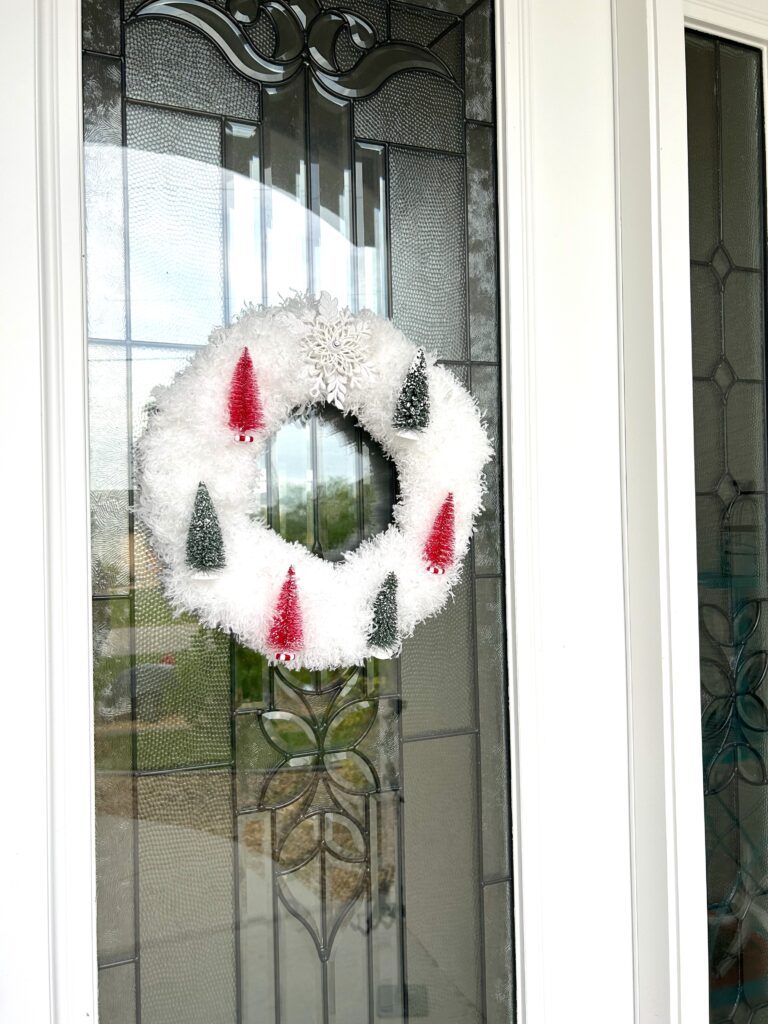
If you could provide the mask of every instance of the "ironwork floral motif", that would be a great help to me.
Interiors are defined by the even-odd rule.
[[[452,80],[452,73],[440,58],[429,49],[410,43],[396,41],[380,42],[371,22],[349,10],[322,10],[317,0],[228,0],[226,11],[202,0],[147,0],[134,13],[133,18],[164,18],[183,23],[199,31],[218,47],[235,70],[252,81],[273,86],[287,81],[305,64],[316,79],[330,94],[347,99],[369,96],[395,74],[404,70],[425,70]],[[260,52],[243,29],[255,22],[262,13],[272,21],[276,39],[274,52],[268,56]],[[336,54],[337,41],[343,31],[361,56],[350,68],[341,69]]]
[[[324,685],[304,684],[301,675],[275,669],[273,708],[258,715],[262,736],[280,759],[265,775],[258,790],[258,809],[274,814],[273,862],[278,895],[285,908],[304,925],[314,941],[320,960],[327,961],[339,929],[370,883],[369,797],[380,790],[380,779],[373,763],[360,747],[376,722],[379,699],[368,694],[365,668],[353,668]]]
[[[761,607],[759,601],[751,600],[739,605],[731,619],[715,604],[705,604],[700,607],[703,632],[719,652],[718,658],[701,658],[701,684],[707,696],[702,716],[702,729],[705,748],[705,767],[708,793],[720,792],[736,777],[749,784],[760,785],[768,782],[768,773],[763,755],[750,739],[750,734],[768,732],[768,709],[759,691],[768,671],[768,651],[747,649],[760,621]]]

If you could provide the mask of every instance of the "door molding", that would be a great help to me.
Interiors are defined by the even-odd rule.
[[[636,1021],[662,1020],[683,1023],[708,1020],[705,854],[701,768],[697,582],[688,241],[687,138],[683,9],[680,0],[614,0],[617,200],[617,228],[620,284],[619,319],[623,437],[623,489],[631,789]]]
[[[87,413],[81,222],[80,8],[78,0],[32,0],[5,11],[0,42],[0,123],[14,158],[0,164],[5,237],[14,243],[2,248],[3,368],[3,478],[14,483],[2,506],[6,584],[2,759],[8,829],[0,854],[5,924],[0,941],[3,966],[0,1016],[23,1023],[96,1021],[95,922]]]

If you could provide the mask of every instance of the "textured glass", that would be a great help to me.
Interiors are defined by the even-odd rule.
[[[481,121],[491,121],[493,116],[493,101],[494,93],[493,64],[491,60],[492,46],[492,10],[490,0],[484,0],[472,9],[465,19],[465,45],[466,49],[465,68],[466,112],[467,119]]]
[[[467,156],[467,196],[468,218],[470,350],[472,358],[478,360],[495,360],[498,356],[498,303],[497,270],[495,162],[493,129],[469,124],[466,130]]]
[[[83,49],[103,53],[120,54],[120,0],[82,0],[82,41]]]
[[[474,736],[455,736],[405,744],[404,759],[405,896],[407,911],[407,978],[409,1005],[415,1003],[422,1012],[414,1014],[445,1024],[479,1024],[483,1019],[483,994],[478,969],[481,945],[482,911],[474,881],[478,871],[476,839],[476,741]]]
[[[127,353],[124,345],[106,345],[91,343],[89,347],[90,435],[89,461],[91,496],[90,522],[91,530],[92,585],[94,594],[125,593],[129,586],[129,558],[130,548],[129,527],[130,447],[128,433],[127,387],[128,381]]]
[[[762,207],[756,200],[763,187],[762,144],[760,135],[754,128],[762,122],[762,62],[760,52],[722,43],[719,47],[720,129],[722,241],[733,263],[743,267],[761,268],[764,245],[765,224],[761,215]]]
[[[425,9],[419,10],[408,7],[402,7],[393,3],[390,7],[390,25],[392,37],[401,40],[413,41],[427,47],[431,47],[438,38],[455,24],[454,18],[440,12]]]
[[[436,5],[442,11],[445,11],[458,16],[464,15],[474,4],[477,0],[439,0],[439,3],[435,4],[433,0],[411,0],[413,7],[431,8]]]
[[[136,1016],[136,998],[135,969],[133,964],[123,964],[98,971],[98,992],[99,1020],[105,1024],[135,1024]]]
[[[204,628],[191,616],[175,617],[161,590],[159,566],[151,550],[145,531],[141,527],[135,535],[136,564],[135,638],[136,676],[137,765],[142,770],[193,766],[228,761],[230,757],[230,689],[229,638],[224,634]]]
[[[423,3],[324,0],[310,40],[282,5],[243,0],[190,0],[165,18],[144,18],[136,0],[119,5],[84,1],[84,81],[94,612],[94,703],[98,925],[101,1024],[360,1024],[510,1021],[513,983],[506,677],[501,533],[495,159],[491,4],[457,0]],[[153,410],[155,388],[170,383],[216,326],[233,320],[243,307],[323,289],[350,307],[392,317],[413,341],[426,346],[473,392],[497,445],[484,512],[455,597],[406,642],[402,657],[322,673],[277,668],[230,637],[173,612],[162,591],[162,569],[134,509],[138,480],[132,451]],[[399,487],[392,463],[356,422],[325,406],[286,423],[258,457],[252,509],[275,530],[333,561],[390,525]],[[751,346],[762,325],[750,312],[755,283],[726,244],[713,244],[701,269],[711,283],[712,360],[703,373],[710,388],[745,389],[722,434],[744,437],[764,410],[753,392]],[[753,496],[737,520],[760,554],[766,550],[764,502]],[[747,453],[735,467],[761,478]],[[354,44],[375,36],[370,61]],[[729,358],[720,350],[721,312]],[[284,61],[273,75],[264,57]]]
[[[504,663],[502,585],[500,579],[478,579],[475,585],[476,593],[477,664],[479,699],[479,719],[481,742],[481,774],[483,861],[483,874],[486,881],[509,877],[511,870],[509,855],[509,816],[510,806],[509,773],[505,703],[505,667]]]
[[[273,925],[274,903],[271,812],[240,815],[238,822],[238,849],[240,916],[240,975],[242,1015],[244,1021],[275,1021],[275,951]]]
[[[710,1020],[714,1023],[760,1021],[768,993],[768,965],[764,954],[765,878],[768,867],[768,819],[764,809],[768,780],[768,706],[764,687],[768,661],[766,497],[765,323],[765,279],[762,253],[766,247],[763,110],[759,51],[688,32],[686,41],[689,107],[690,218],[692,245],[693,372],[703,754],[710,964]]]
[[[212,328],[223,320],[223,196],[221,164],[221,125],[214,119],[166,110],[128,104],[128,191],[132,336],[135,340],[184,344],[204,344]]]
[[[466,576],[456,587],[453,598],[440,615],[421,624],[419,630],[404,644],[402,658],[403,731],[406,738],[475,727],[475,703],[472,640],[471,588]]]
[[[134,920],[134,843],[131,726],[130,602],[126,599],[97,600],[93,606],[94,726],[96,779],[95,784],[96,863],[98,953],[100,965],[124,960],[135,955]]]
[[[487,490],[484,499],[484,507],[479,517],[473,544],[476,573],[500,572],[502,543],[500,518],[501,502],[499,474],[500,429],[499,414],[499,370],[497,366],[474,365],[471,370],[472,392],[484,414],[490,439],[497,455],[484,469],[484,477]]]
[[[718,137],[718,124],[715,49],[709,37],[689,34],[686,38],[686,49],[688,132],[688,160],[690,219],[689,218],[691,259],[707,260],[715,248],[719,239],[719,163],[717,155]]]
[[[467,353],[466,320],[466,254],[464,168],[462,159],[393,147],[390,151],[390,208],[392,247],[392,310],[394,322],[415,343],[424,345],[440,357],[447,359],[464,359]]]
[[[248,81],[234,70],[215,46],[192,28],[175,22],[148,19],[130,22],[126,27],[126,88],[128,98],[221,114],[235,119],[258,120],[260,115],[259,87]]]
[[[388,81],[372,96],[355,103],[355,134],[360,139],[426,147],[460,153],[463,149],[463,118],[461,93],[455,84],[426,72],[412,71],[399,74]]]
[[[259,305],[264,299],[263,217],[263,191],[261,179],[261,152],[260,129],[256,126],[228,122],[225,127],[226,204],[227,288],[228,321],[249,304]]]
[[[206,771],[141,777],[138,781],[139,866],[142,1004],[141,1024],[236,1024],[235,942],[234,938],[233,813],[229,772]]]
[[[84,174],[85,182],[87,313],[88,333],[93,338],[124,339],[126,328],[124,237],[124,173],[122,141],[120,80],[121,74],[119,61],[85,54],[83,60]]]

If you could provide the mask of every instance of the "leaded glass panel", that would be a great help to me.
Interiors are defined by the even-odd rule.
[[[768,910],[768,818],[765,813],[768,782],[768,716],[765,681],[768,658],[768,554],[766,534],[766,367],[765,363],[766,223],[762,62],[759,50],[689,31],[686,35],[694,410],[704,796],[706,840],[710,975],[710,1021],[720,1024],[763,1020],[768,997],[765,917]]]
[[[514,993],[502,517],[498,470],[501,456],[492,0],[404,3],[363,0],[259,4],[256,0],[83,0],[85,180],[90,380],[99,971],[101,1024],[369,1024],[426,1021],[461,1024],[512,1021]],[[277,669],[230,637],[172,612],[162,592],[162,570],[134,513],[134,445],[151,413],[153,388],[168,383],[217,324],[231,322],[243,307],[325,289],[348,306],[390,316],[415,342],[427,345],[470,387],[485,414],[499,456],[487,473],[486,507],[454,601],[407,642],[401,658],[323,673]],[[278,432],[263,457],[253,508],[274,530],[335,561],[389,523],[398,488],[388,459],[356,423],[323,407]]]

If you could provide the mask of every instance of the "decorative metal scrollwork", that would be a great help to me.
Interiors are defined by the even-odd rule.
[[[226,11],[201,0],[148,0],[135,11],[133,18],[166,18],[185,24],[200,32],[218,47],[235,70],[252,81],[273,86],[288,81],[302,65],[307,65],[318,82],[333,95],[348,99],[369,96],[397,72],[407,70],[424,70],[452,80],[453,74],[441,59],[429,49],[407,42],[379,42],[374,27],[365,19],[350,11],[322,10],[316,0],[228,0]],[[254,24],[262,13],[272,22],[277,39],[272,55],[261,54],[242,27]],[[351,68],[341,69],[336,56],[337,40],[344,31],[361,55]]]

